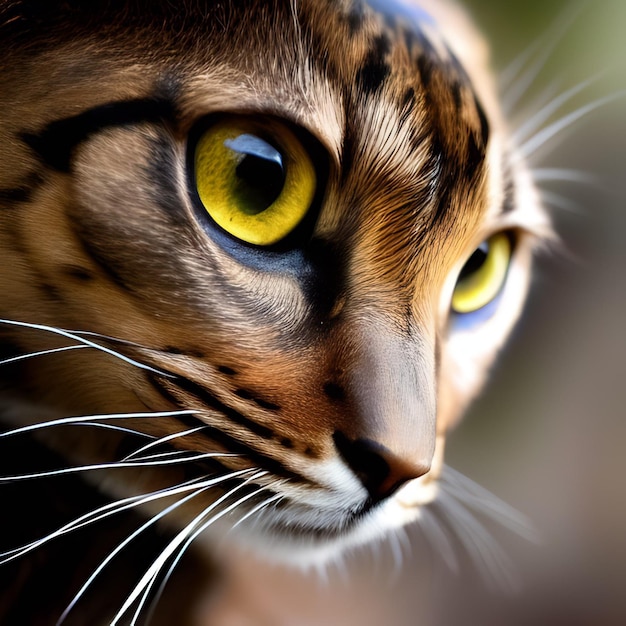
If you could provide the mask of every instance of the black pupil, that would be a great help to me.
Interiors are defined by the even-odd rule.
[[[282,154],[267,142],[256,136],[244,134],[226,143],[227,146],[242,157],[236,166],[237,184],[235,192],[241,210],[250,215],[255,215],[264,211],[275,202],[282,192],[285,180],[285,171]]]
[[[474,252],[470,257],[461,270],[458,281],[461,281],[466,278],[467,278],[479,270],[483,265],[487,257],[489,249],[489,245],[488,242],[484,242]]]

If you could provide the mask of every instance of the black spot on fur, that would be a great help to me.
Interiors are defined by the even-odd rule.
[[[229,376],[233,376],[237,375],[237,374],[236,370],[224,365],[220,365],[219,367],[218,365],[218,371],[225,375]]]
[[[243,399],[249,400],[253,400],[254,396],[253,395],[250,391],[243,389],[238,389],[234,391],[235,395]]]
[[[330,399],[335,400],[343,400],[345,397],[345,390],[338,384],[329,381],[324,384],[323,388],[325,393]]]
[[[254,398],[254,402],[259,406],[264,409],[274,411],[280,411],[281,409],[280,405],[274,403],[261,398]]]
[[[430,85],[432,79],[433,69],[434,67],[431,59],[425,54],[421,54],[417,61],[418,70],[420,75],[422,85],[424,89],[428,89]]]
[[[283,437],[280,442],[282,446],[289,449],[293,449],[294,448],[294,444],[292,440],[286,437]]]
[[[128,293],[133,294],[136,292],[131,287],[110,265],[94,247],[87,238],[81,236],[81,233],[77,229],[76,234],[82,245],[87,255],[93,260],[112,283]]]
[[[91,281],[95,279],[95,276],[88,270],[79,266],[68,265],[63,268],[63,273],[67,276],[78,281],[86,283]]]
[[[347,22],[350,34],[350,35],[354,35],[358,33],[361,29],[363,24],[364,16],[363,6],[361,3],[357,3],[350,11],[347,16]]]
[[[391,72],[391,68],[386,59],[390,46],[388,38],[383,34],[375,39],[362,65],[357,74],[357,83],[365,93],[369,95],[377,93],[382,87],[385,81]]]
[[[235,395],[243,399],[252,401],[260,407],[267,410],[278,411],[282,408],[278,405],[270,401],[258,397],[252,392],[248,390],[240,388],[234,391]]]
[[[200,359],[203,359],[207,356],[201,351],[193,349],[185,349],[174,346],[167,346],[162,350],[170,354],[179,355]]]
[[[179,348],[174,346],[167,346],[162,350],[165,352],[175,355],[184,355],[183,351]]]
[[[57,302],[63,302],[64,299],[61,293],[57,287],[49,283],[41,283],[39,286],[40,291],[44,293],[45,298],[50,301]]]
[[[402,99],[402,108],[409,111],[413,109],[415,105],[416,101],[416,96],[414,87],[409,87],[404,93]]]
[[[462,86],[459,81],[455,81],[453,84],[451,89],[455,107],[457,112],[460,112],[462,107],[462,95],[461,97],[462,90]]]
[[[35,190],[44,182],[44,177],[40,174],[32,171],[25,179],[23,183],[16,187],[0,189],[0,203],[4,202],[11,203],[22,203],[30,201]]]
[[[467,178],[471,180],[475,175],[485,158],[485,151],[483,145],[478,145],[477,138],[473,132],[469,134],[467,156],[465,164],[465,174]]]

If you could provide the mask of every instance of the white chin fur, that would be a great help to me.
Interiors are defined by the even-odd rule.
[[[347,552],[352,551],[365,544],[384,541],[388,535],[395,533],[398,529],[419,519],[421,514],[422,507],[433,501],[438,494],[438,482],[431,480],[427,482],[417,479],[406,484],[391,498],[371,511],[344,533],[328,538],[321,538],[286,534],[283,530],[279,533],[266,529],[272,520],[268,517],[262,526],[246,525],[239,526],[232,536],[239,548],[252,552],[257,556],[271,562],[286,564],[303,569],[324,567],[341,558]]]

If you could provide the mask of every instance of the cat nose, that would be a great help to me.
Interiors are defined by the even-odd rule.
[[[368,492],[373,502],[379,502],[390,496],[406,482],[424,475],[430,470],[429,466],[399,457],[383,445],[375,441],[365,438],[352,440],[340,431],[336,431],[333,436],[334,443],[340,455],[359,479]]]

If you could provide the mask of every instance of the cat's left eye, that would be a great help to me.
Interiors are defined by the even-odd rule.
[[[462,269],[459,276],[453,293],[451,306],[454,312],[461,314],[471,313],[484,307],[494,300],[503,287],[507,275],[512,253],[511,237],[508,233],[502,232],[494,235],[483,242],[470,257]]]
[[[291,129],[277,122],[259,123],[247,117],[229,116],[217,121],[207,129],[196,144],[194,161],[195,183],[200,201],[215,223],[235,238],[253,245],[270,246],[287,237],[300,223],[308,212],[314,198],[316,186],[316,171],[308,154]]]

